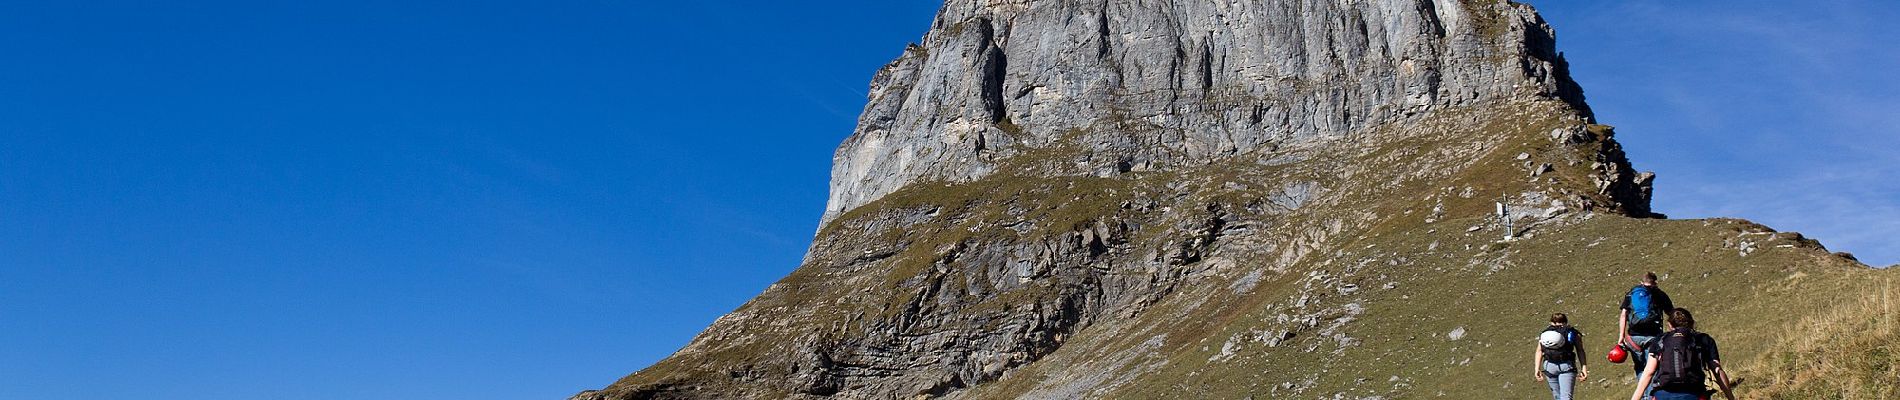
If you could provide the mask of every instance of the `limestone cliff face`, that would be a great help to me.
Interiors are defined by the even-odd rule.
[[[1053,173],[1102,174],[1192,166],[1281,146],[1350,142],[1353,134],[1418,113],[1514,98],[1552,97],[1567,101],[1589,114],[1554,45],[1552,31],[1529,6],[1493,1],[1424,0],[1322,1],[951,0],[945,3],[924,40],[878,72],[858,128],[836,153],[826,220],[917,181],[965,182],[995,173],[1005,160],[1029,150],[1076,142],[1099,152]]]
[[[675,355],[600,390],[580,393],[574,399],[717,398],[1155,398],[1189,377],[1222,380],[1195,387],[1235,390],[1230,398],[1352,387],[1368,381],[1319,376],[1271,388],[1257,387],[1275,374],[1346,367],[1349,362],[1431,369],[1428,363],[1359,350],[1384,304],[1374,288],[1410,288],[1419,270],[1470,271],[1499,263],[1491,241],[1503,234],[1493,203],[1507,203],[1516,234],[1546,235],[1649,215],[1649,175],[1635,173],[1608,126],[1596,125],[1554,47],[1552,31],[1529,6],[1501,1],[1365,0],[1361,1],[949,0],[923,40],[877,73],[858,129],[836,152],[830,204],[803,266],[739,309],[721,318]],[[1369,255],[1382,243],[1446,257]],[[1446,290],[1409,295],[1407,302],[1459,298],[1465,292]]]

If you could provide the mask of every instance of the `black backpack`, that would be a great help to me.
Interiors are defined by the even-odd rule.
[[[1692,330],[1676,330],[1668,333],[1658,341],[1658,347],[1655,355],[1658,359],[1654,378],[1654,386],[1664,388],[1699,389],[1705,387],[1706,376],[1704,371],[1708,368],[1708,362],[1704,358],[1704,353],[1700,339],[1701,334]]]
[[[1579,336],[1578,331],[1569,326],[1559,327],[1552,326],[1545,329],[1545,331],[1557,331],[1562,335],[1565,340],[1565,344],[1556,348],[1550,348],[1546,347],[1542,348],[1544,359],[1549,362],[1558,363],[1562,363],[1574,361],[1578,344]]]

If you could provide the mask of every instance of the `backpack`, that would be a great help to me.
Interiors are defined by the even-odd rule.
[[[1579,338],[1578,331],[1569,326],[1559,327],[1552,326],[1545,329],[1545,331],[1556,331],[1563,335],[1565,340],[1565,344],[1556,348],[1550,348],[1546,347],[1542,348],[1544,360],[1554,363],[1564,363],[1574,361]]]
[[[1655,356],[1658,358],[1653,385],[1660,388],[1703,388],[1707,378],[1704,372],[1707,368],[1707,360],[1703,359],[1704,355],[1701,346],[1700,338],[1701,334],[1692,330],[1678,330],[1667,333],[1663,338],[1659,339]]]
[[[1629,325],[1634,326],[1660,323],[1662,318],[1660,310],[1656,310],[1656,305],[1652,289],[1646,286],[1638,285],[1632,289],[1628,296],[1630,307]]]

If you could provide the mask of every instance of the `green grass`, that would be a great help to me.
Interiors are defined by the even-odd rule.
[[[1891,369],[1891,329],[1864,336],[1820,334],[1787,335],[1787,329],[1812,325],[1788,309],[1830,309],[1843,303],[1865,318],[1865,304],[1846,301],[1871,288],[1892,289],[1889,272],[1864,269],[1811,248],[1773,247],[1742,257],[1722,244],[1749,228],[1749,224],[1723,220],[1648,220],[1605,216],[1495,248],[1488,232],[1469,237],[1401,232],[1360,241],[1354,248],[1373,247],[1320,262],[1324,270],[1364,259],[1380,260],[1379,268],[1341,274],[1370,291],[1362,296],[1331,296],[1318,300],[1324,307],[1354,301],[1367,309],[1343,332],[1361,342],[1334,355],[1330,338],[1299,336],[1279,347],[1251,346],[1229,362],[1207,362],[1230,336],[1257,329],[1273,331],[1274,315],[1288,311],[1281,300],[1295,293],[1292,281],[1278,281],[1279,287],[1189,314],[1205,317],[1186,327],[1171,320],[1141,323],[1169,335],[1171,345],[1149,363],[1166,365],[1110,395],[1114,398],[1158,398],[1184,392],[1211,398],[1306,398],[1338,393],[1360,396],[1484,398],[1533,398],[1548,392],[1528,375],[1529,350],[1546,316],[1565,311],[1590,337],[1593,379],[1582,386],[1580,398],[1628,398],[1629,367],[1600,361],[1613,335],[1616,302],[1640,272],[1653,270],[1666,276],[1662,284],[1682,306],[1697,310],[1704,330],[1718,338],[1737,378],[1758,382],[1776,381],[1766,371],[1797,371],[1782,379],[1805,383],[1795,395],[1768,398],[1887,398],[1858,396],[1807,397],[1821,389],[1871,387],[1856,394],[1889,394],[1892,386],[1877,386]],[[1859,344],[1832,353],[1801,350],[1769,356],[1788,337],[1837,338]],[[1819,358],[1835,361],[1833,382],[1800,377],[1801,368]],[[1128,348],[1143,335],[1084,340],[1081,349]],[[1316,378],[1298,397],[1274,390],[1274,385]],[[1007,382],[983,397],[1008,397],[1034,382]],[[1461,327],[1468,333],[1459,341],[1448,340],[1445,334]],[[1076,358],[1100,358],[1114,351],[1099,351]],[[1397,282],[1395,289],[1382,290],[1381,282]],[[1745,383],[1742,394],[1763,388]],[[1434,242],[1447,251],[1425,251]],[[1448,226],[1462,226],[1469,221],[1447,221]],[[1169,315],[1168,304],[1153,312]],[[1384,262],[1405,259],[1395,267]],[[1827,340],[1812,346],[1834,346]]]
[[[1792,327],[1806,325],[1787,308],[1827,308],[1853,297],[1852,284],[1882,273],[1832,255],[1812,241],[1741,220],[1653,220],[1598,214],[1593,218],[1533,227],[1530,238],[1500,244],[1496,227],[1466,234],[1464,227],[1487,224],[1491,198],[1450,196],[1466,186],[1480,193],[1512,193],[1540,185],[1603,204],[1609,199],[1590,191],[1588,161],[1570,164],[1565,157],[1596,154],[1612,144],[1590,142],[1576,148],[1536,138],[1553,127],[1573,124],[1559,119],[1511,126],[1486,126],[1480,132],[1511,132],[1482,158],[1441,181],[1405,182],[1345,195],[1326,212],[1279,221],[1290,228],[1366,211],[1381,216],[1361,231],[1364,237],[1338,237],[1329,248],[1345,250],[1337,255],[1311,257],[1290,272],[1268,278],[1251,294],[1231,295],[1208,291],[1179,294],[1116,329],[1085,332],[1068,348],[1001,381],[973,392],[976,398],[1009,398],[1027,393],[1048,379],[1067,376],[1065,370],[1099,368],[1141,374],[1106,395],[1111,398],[1313,398],[1339,393],[1352,396],[1487,398],[1533,398],[1547,394],[1541,382],[1529,379],[1530,347],[1550,312],[1565,312],[1592,337],[1593,379],[1582,386],[1580,398],[1627,398],[1630,368],[1600,361],[1614,332],[1617,301],[1642,271],[1657,271],[1679,305],[1697,310],[1705,330],[1719,338],[1738,378],[1764,380],[1758,367]],[[1232,337],[1287,330],[1276,316],[1309,312],[1323,320],[1341,315],[1337,310],[1349,302],[1366,309],[1341,331],[1359,343],[1341,348],[1309,327],[1279,346],[1248,345],[1227,361],[1210,361]],[[1382,165],[1414,165],[1443,146],[1442,136],[1426,135],[1366,151],[1363,162]],[[1301,290],[1302,273],[1316,271],[1359,285],[1361,292],[1349,296]],[[1515,155],[1524,152],[1557,168],[1532,185],[1520,180]],[[1157,335],[1166,335],[1166,346],[1131,363],[1100,363]],[[1428,224],[1402,211],[1423,209],[1427,200],[1444,200],[1450,219]],[[1207,196],[1240,203],[1253,194],[1229,192]],[[1297,311],[1288,304],[1301,295],[1312,296],[1314,304]],[[1268,268],[1242,255],[1242,270]],[[1448,340],[1447,333],[1461,327],[1468,333],[1459,341]],[[1592,126],[1598,140],[1610,137],[1608,126]],[[1744,236],[1759,250],[1739,255]],[[1377,183],[1385,178],[1373,173],[1352,178]],[[1212,278],[1199,287],[1224,288],[1225,282]],[[1871,383],[1864,374],[1842,379]],[[1351,268],[1368,259],[1377,267]],[[1299,393],[1278,386],[1294,382]]]
[[[1010,117],[1004,116],[993,124],[998,129],[1013,136],[1020,137],[1025,133],[1025,128],[1014,123]]]
[[[1900,311],[1893,308],[1900,286],[1895,285],[1893,273],[1889,271],[1886,275],[1841,285],[1840,291],[1851,294],[1851,300],[1820,305],[1810,304],[1813,314],[1803,318],[1801,323],[1786,328],[1760,363],[1738,367],[1741,372],[1755,379],[1743,383],[1745,398],[1758,399],[1885,399],[1900,398],[1900,363],[1900,336],[1896,335],[1895,323],[1900,321]],[[1801,308],[1790,307],[1784,311],[1795,312]]]
[[[940,260],[966,246],[1014,246],[1051,241],[1103,220],[1138,222],[1127,240],[1135,249],[1102,263],[1145,265],[1151,249],[1191,234],[1191,223],[1214,210],[1252,231],[1218,241],[1202,263],[1174,266],[1184,279],[1158,302],[1113,309],[1067,339],[1058,351],[965,393],[972,398],[1016,398],[1056,379],[1100,372],[1107,398],[1273,398],[1366,397],[1534,398],[1548,394],[1528,373],[1533,337],[1551,312],[1566,312],[1590,337],[1593,379],[1582,386],[1580,399],[1628,398],[1629,367],[1598,362],[1613,333],[1616,301],[1642,271],[1657,271],[1677,304],[1694,309],[1752,398],[1867,398],[1894,393],[1876,381],[1893,370],[1890,295],[1875,306],[1862,294],[1893,289],[1893,272],[1872,270],[1828,252],[1813,241],[1740,220],[1659,220],[1621,217],[1594,188],[1589,165],[1615,149],[1608,126],[1588,126],[1594,141],[1578,144],[1550,140],[1549,130],[1583,125],[1562,104],[1547,102],[1452,110],[1354,138],[1358,146],[1286,150],[1219,161],[1202,167],[1104,177],[1055,173],[1089,150],[1078,143],[1100,132],[1074,131],[1050,147],[1023,150],[999,162],[995,174],[969,183],[916,183],[835,218],[816,235],[810,261],[735,313],[757,319],[716,324],[700,345],[616,383],[613,390],[670,385],[699,386],[726,397],[784,397],[772,385],[795,368],[787,356],[809,341],[840,343],[867,335],[857,330],[920,303],[922,282],[980,280],[983,268]],[[1530,237],[1507,243],[1487,216],[1499,195],[1539,192],[1577,206],[1554,222],[1530,227]],[[1016,305],[1062,295],[1055,282],[1033,282],[1013,290],[986,294],[949,313],[975,318],[1005,315]],[[1299,210],[1281,210],[1267,204],[1287,184],[1315,183],[1322,193]],[[1555,169],[1531,180],[1518,153]],[[1274,264],[1286,247],[1314,249],[1288,266]],[[1251,272],[1260,273],[1254,290],[1234,292],[1232,283]],[[1276,346],[1236,339],[1287,334],[1292,337]],[[1267,166],[1256,159],[1291,155],[1307,161]],[[1333,331],[1349,339],[1323,336],[1335,319],[1354,318]],[[858,263],[848,262],[868,251],[890,257]],[[1442,203],[1443,215],[1426,223],[1428,211]],[[1234,262],[1227,270],[1210,267],[1212,258]],[[1445,338],[1457,327],[1468,333],[1458,341]],[[1819,317],[1788,311],[1830,310]],[[1359,289],[1347,294],[1337,289],[1348,282]],[[1757,250],[1741,255],[1744,240]],[[918,214],[923,220],[892,224]]]

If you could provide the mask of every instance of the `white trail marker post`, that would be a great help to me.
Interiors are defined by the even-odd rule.
[[[1507,206],[1501,201],[1496,203],[1496,208],[1497,214],[1500,219],[1505,229],[1504,241],[1509,241],[1514,239],[1514,228],[1512,224],[1512,220],[1509,215]]]

